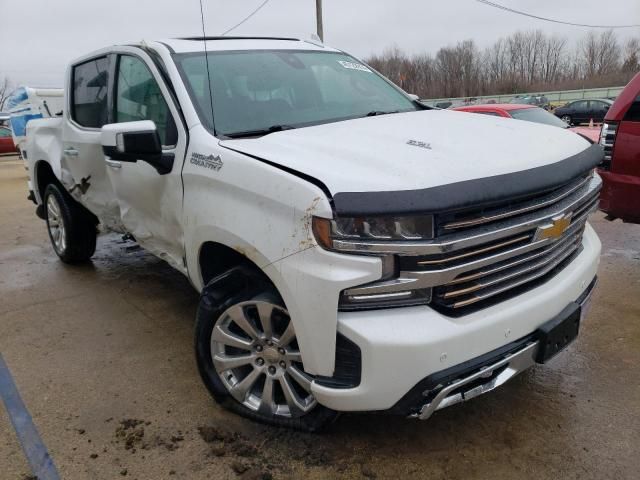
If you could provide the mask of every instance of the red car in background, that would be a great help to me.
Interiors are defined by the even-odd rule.
[[[16,148],[14,144],[11,131],[8,127],[0,126],[0,154],[11,153],[16,153]]]
[[[606,114],[600,137],[600,143],[605,149],[605,159],[601,168],[600,174],[604,182],[601,194],[600,208],[609,215],[610,219],[619,218],[626,222],[633,223],[640,223],[640,72],[629,83],[620,94]]]
[[[477,105],[458,107],[451,109],[454,110],[491,115],[528,121],[555,126],[562,128],[568,129],[588,139],[593,143],[599,142],[600,129],[588,127],[571,127],[566,123],[547,111],[534,105],[514,104],[485,104],[483,105]]]

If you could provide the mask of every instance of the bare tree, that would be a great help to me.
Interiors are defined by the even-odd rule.
[[[614,72],[619,66],[620,51],[616,35],[611,29],[598,34],[591,31],[587,33],[580,46],[584,68],[584,77],[592,77],[596,75],[605,75]]]
[[[0,111],[2,111],[12,91],[11,86],[9,79],[5,77],[4,79],[0,81]]]
[[[569,48],[567,38],[546,35],[540,31],[515,32],[480,52],[472,40],[461,41],[454,46],[441,47],[434,56],[426,54],[408,56],[396,46],[384,51],[382,55],[371,57],[369,63],[407,91],[425,98],[456,97],[469,97],[487,94],[502,94],[559,89],[600,87],[625,84],[640,67],[640,38],[629,39],[622,48],[613,32],[589,33],[573,48]]]
[[[624,48],[623,62],[621,70],[626,73],[635,73],[640,71],[640,38],[631,38],[626,41]]]

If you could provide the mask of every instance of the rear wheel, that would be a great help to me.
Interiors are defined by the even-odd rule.
[[[96,227],[89,215],[72,199],[56,185],[50,183],[45,190],[44,196],[45,216],[49,237],[54,250],[60,259],[66,263],[76,263],[86,261],[94,254],[96,246]]]
[[[199,369],[204,382],[216,400],[225,407],[241,415],[264,423],[309,431],[318,430],[335,418],[337,413],[318,404],[311,391],[312,376],[305,372],[293,324],[287,311],[279,297],[272,287],[265,285],[259,288],[228,291],[223,282],[220,289],[206,287],[203,292],[196,325],[196,353]]]

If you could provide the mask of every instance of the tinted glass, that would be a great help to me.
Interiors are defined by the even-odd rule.
[[[210,129],[214,124],[217,134],[230,135],[246,132],[264,130],[276,125],[297,127],[362,117],[373,111],[386,112],[411,111],[420,109],[408,97],[380,76],[353,58],[341,53],[306,51],[266,51],[208,52],[209,78],[204,53],[175,55],[175,58],[194,103],[199,111],[203,121]],[[209,97],[210,85],[213,96],[213,103]]]
[[[155,123],[162,145],[174,145],[177,141],[177,130],[171,113],[158,84],[147,67],[141,59],[131,56],[121,56],[119,60],[115,102],[115,122],[118,123],[145,120],[151,120]]]
[[[4,128],[0,128],[0,137],[11,137],[11,133],[9,129]]]
[[[577,101],[579,102],[575,102],[569,106],[575,110],[582,111],[587,110],[588,104],[588,102],[586,101]]]
[[[73,67],[73,86],[72,117],[76,123],[82,126],[92,128],[100,128],[107,123],[107,99],[108,77],[108,60],[105,56]]]
[[[640,122],[640,96],[638,96],[629,108],[624,117],[624,121]]]
[[[531,108],[512,110],[509,112],[512,117],[519,120],[522,120],[554,126],[562,128],[568,128],[567,124],[554,115],[541,108],[535,107],[537,108]]]

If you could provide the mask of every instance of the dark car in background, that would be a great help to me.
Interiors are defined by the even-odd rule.
[[[11,131],[8,127],[0,126],[0,154],[12,153],[16,153],[16,148],[14,144]]]
[[[604,119],[609,109],[614,101],[607,99],[590,99],[588,100],[579,100],[570,102],[563,106],[555,109],[554,114],[570,125],[575,124],[588,123],[592,120],[596,123],[601,123]]]
[[[604,149],[605,157],[600,169],[600,174],[604,182],[601,194],[600,205],[601,210],[608,214],[610,219],[619,218],[628,223],[640,223],[640,72],[629,83],[617,98],[605,116],[600,137],[600,143]]]
[[[509,103],[511,104],[536,106],[544,109],[548,111],[550,107],[550,103],[547,97],[543,95],[529,95],[525,96],[517,96],[512,99]]]

